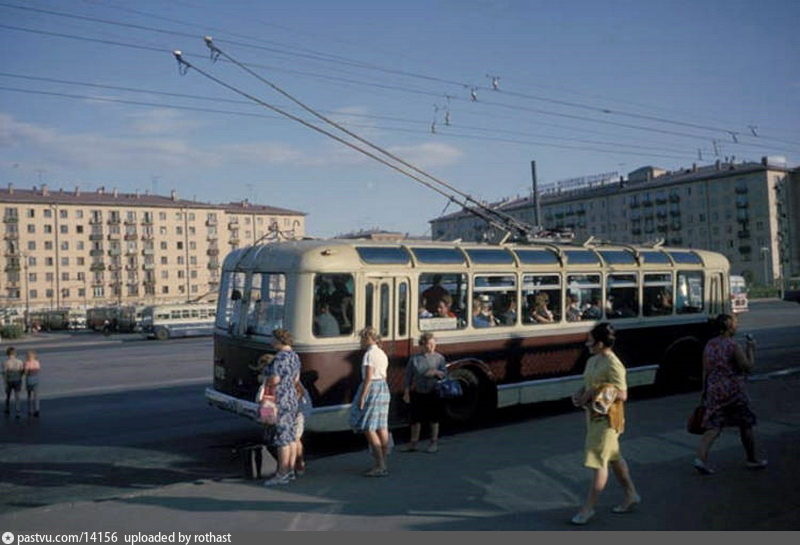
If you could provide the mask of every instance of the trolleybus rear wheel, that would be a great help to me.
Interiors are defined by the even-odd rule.
[[[496,403],[492,394],[493,388],[487,379],[480,373],[468,368],[459,368],[449,372],[447,377],[460,382],[463,394],[459,397],[445,400],[445,414],[451,421],[459,423],[466,423],[480,421],[486,419],[495,407]]]
[[[169,337],[169,333],[166,329],[162,328],[155,330],[155,336],[157,340],[162,340],[160,341],[167,340]]]

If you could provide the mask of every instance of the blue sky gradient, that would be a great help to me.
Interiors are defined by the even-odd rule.
[[[614,170],[625,173],[647,164],[672,169],[734,156],[739,160],[759,160],[762,155],[782,155],[796,165],[800,141],[800,3],[788,1],[575,1],[551,2],[496,0],[374,2],[358,1],[235,1],[0,0],[0,45],[5,55],[0,71],[0,178],[21,188],[46,183],[52,188],[147,190],[216,202],[250,198],[259,202],[308,212],[308,233],[322,237],[372,227],[422,234],[447,203],[443,197],[295,122],[281,118],[192,72],[181,77],[169,51],[180,48],[191,62],[234,86],[308,119],[293,104],[228,62],[211,63],[201,37],[208,34],[228,53],[311,106],[479,199],[493,200],[530,191],[530,160],[536,160],[541,183]],[[499,90],[492,90],[491,76],[499,76]],[[477,102],[470,99],[470,88],[477,88]]]

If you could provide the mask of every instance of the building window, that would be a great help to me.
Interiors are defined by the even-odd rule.
[[[52,229],[52,225],[48,224],[45,224],[44,227],[44,233],[50,234],[53,230]]]
[[[191,250],[195,250],[196,248],[196,242],[194,241],[190,241],[189,244],[189,249]]]
[[[86,289],[84,288],[79,288],[78,291],[78,296],[81,298],[85,298],[86,296]]]
[[[169,249],[168,248],[168,243],[165,241],[161,241],[160,244],[160,249],[165,250]]]
[[[193,213],[189,213],[188,216],[188,220],[191,221],[195,221],[195,214]]]
[[[76,225],[76,233],[80,234],[84,233],[84,228],[82,225],[78,225],[77,227]]]
[[[83,257],[80,257],[76,258],[76,264],[80,266],[86,265],[85,264],[85,258]]]
[[[27,217],[30,218],[34,218],[35,216],[35,209],[28,209],[27,212]]]
[[[61,280],[64,281],[69,281],[69,272],[62,272],[61,276]]]
[[[36,245],[35,241],[28,241],[28,250],[36,251]]]
[[[51,257],[46,257],[45,260],[45,265],[49,267],[53,266],[54,263],[54,259]]]
[[[198,276],[198,274],[196,270],[192,270],[191,272],[190,270],[190,276],[192,279],[196,279]]]
[[[64,251],[68,251],[69,249],[69,244],[67,241],[63,241],[60,246],[61,250]]]
[[[61,260],[61,265],[64,266],[69,266],[69,258],[67,257],[62,257]]]
[[[197,235],[196,234],[196,228],[192,226],[190,226],[188,230],[188,234],[191,236]]]
[[[100,286],[95,286],[93,289],[93,297],[96,298],[100,298],[104,297],[104,287]]]
[[[168,294],[169,292],[169,287],[167,286],[162,286],[162,294]]]
[[[178,270],[177,272],[177,276],[179,279],[183,279],[185,275],[183,270]]]
[[[59,211],[59,217],[62,218],[68,218],[68,212],[66,209],[62,209],[60,210]]]
[[[178,250],[182,250],[183,248],[183,243],[182,241],[178,241],[177,244],[177,248]]]
[[[37,258],[32,256],[28,258],[28,262],[29,266],[36,266],[37,264]]]
[[[166,226],[160,226],[159,229],[159,234],[161,235],[165,235],[167,234],[167,230]]]
[[[159,212],[159,220],[164,221],[166,220],[166,213],[164,212]]]
[[[85,246],[83,241],[78,241],[77,244],[77,250],[84,250],[84,246]]]
[[[177,264],[179,265],[183,265],[184,263],[184,257],[182,256],[178,256],[177,259]]]
[[[161,264],[163,265],[167,265],[168,263],[168,257],[164,256],[162,256],[161,259]]]
[[[47,289],[45,293],[47,298],[53,299],[54,292],[53,289]]]
[[[193,265],[197,265],[197,257],[195,256],[190,256],[190,264]]]
[[[183,228],[180,226],[176,226],[176,235],[183,235]]]
[[[37,280],[37,274],[35,273],[29,273],[28,276],[28,281],[31,282],[36,282]]]
[[[168,279],[169,277],[169,271],[165,270],[162,270],[160,274],[162,279]]]
[[[52,210],[48,209],[45,209],[43,212],[45,218],[51,218],[52,216]]]
[[[36,289],[33,289],[29,290],[29,297],[32,299],[36,299],[38,296],[37,290]]]
[[[35,225],[33,224],[28,224],[27,227],[27,232],[32,234],[35,233]]]
[[[82,219],[84,215],[83,211],[81,210],[76,210],[75,213],[75,217],[79,219]]]

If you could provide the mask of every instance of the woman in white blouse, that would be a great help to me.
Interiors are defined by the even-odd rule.
[[[374,466],[363,475],[371,477],[380,477],[388,475],[386,460],[389,446],[388,415],[390,396],[388,385],[386,381],[388,366],[388,357],[379,345],[380,338],[374,327],[369,326],[360,331],[361,347],[365,350],[361,367],[362,381],[357,390],[351,406],[350,419],[351,428],[358,433],[364,433],[374,458]]]

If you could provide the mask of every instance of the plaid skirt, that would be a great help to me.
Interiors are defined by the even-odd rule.
[[[388,414],[390,399],[390,394],[387,382],[384,380],[372,380],[365,401],[363,410],[359,408],[359,400],[361,396],[363,388],[363,381],[359,386],[354,396],[350,411],[349,423],[354,432],[374,431],[380,429],[388,429]]]

